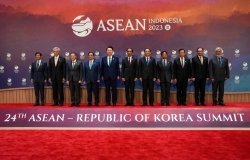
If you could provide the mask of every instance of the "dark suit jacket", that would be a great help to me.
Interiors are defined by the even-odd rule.
[[[106,56],[102,58],[101,73],[101,75],[105,78],[103,79],[108,79],[110,78],[114,80],[115,78],[116,80],[119,75],[120,77],[119,61],[118,57],[114,56],[112,56],[112,59],[111,64],[112,65],[108,66],[108,59],[107,59],[108,57]]]
[[[135,79],[137,76],[137,68],[138,64],[137,59],[136,60],[133,56],[132,59],[131,63],[129,63],[128,58],[129,57],[127,57],[123,59],[122,62],[122,70],[121,74],[122,78],[125,78],[125,80],[130,79]]]
[[[222,59],[222,64],[220,65],[216,56],[214,56],[209,62],[209,73],[210,79],[214,79],[216,81],[223,81],[226,79],[224,78],[229,78],[229,72],[228,59],[224,58],[223,56]]]
[[[209,71],[208,62],[208,58],[203,56],[203,64],[201,64],[201,62],[198,56],[196,56],[192,58],[192,75],[194,76],[191,76],[197,79],[202,79],[209,78]]]
[[[185,64],[183,68],[182,68],[179,56],[178,59],[177,57],[174,61],[173,67],[174,73],[173,77],[175,78],[173,79],[182,80],[188,80],[188,78],[191,78],[192,71],[191,66],[190,60],[186,58],[185,59]]]
[[[67,80],[73,82],[71,81],[75,82],[82,81],[83,79],[83,65],[81,61],[77,60],[75,66],[74,64],[74,69],[72,66],[72,61],[69,61],[67,64]]]
[[[101,70],[100,62],[99,62],[95,60],[94,60],[92,65],[91,70],[89,66],[89,61],[85,62],[84,65],[84,80],[86,83],[93,82],[97,82],[97,80],[100,80]]]
[[[50,58],[49,61],[49,66],[48,71],[49,79],[50,77],[52,81],[61,81],[63,78],[66,79],[66,62],[65,58],[59,56],[58,62],[56,67],[55,65],[54,58],[54,56]]]
[[[152,57],[150,57],[150,60],[148,64],[147,65],[146,59],[147,58],[143,57],[139,60],[139,65],[138,69],[139,73],[139,78],[146,79],[150,78],[149,79],[157,78],[156,67],[156,62],[154,58]]]
[[[32,61],[31,70],[31,80],[32,78],[34,82],[45,82],[43,81],[47,80],[47,63],[43,61],[42,60],[38,69],[37,69],[36,65],[36,61],[34,61],[33,63]]]
[[[167,66],[164,67],[163,65],[163,61],[161,60],[157,62],[157,79],[160,79],[160,82],[171,82],[171,80],[173,77],[173,69],[172,62],[168,60],[167,61]]]

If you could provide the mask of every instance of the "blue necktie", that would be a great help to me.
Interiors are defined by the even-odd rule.
[[[220,56],[218,59],[220,66],[222,65],[222,61]]]

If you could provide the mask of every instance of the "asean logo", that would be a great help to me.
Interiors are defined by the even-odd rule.
[[[91,18],[84,16],[86,15],[81,15],[77,16],[73,21],[72,28],[74,34],[80,37],[84,37],[88,36],[91,32],[93,28],[93,22],[89,19]]]

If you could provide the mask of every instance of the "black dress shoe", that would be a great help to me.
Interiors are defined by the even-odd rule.
[[[168,103],[166,103],[166,106],[170,106],[170,104]]]
[[[145,103],[143,103],[142,106],[147,106],[147,104]]]
[[[64,106],[63,102],[62,104],[59,104],[59,106]]]
[[[36,103],[32,106],[39,106],[39,103]]]
[[[95,103],[95,106],[99,106],[99,103]]]
[[[187,106],[187,104],[186,103],[182,103],[183,106]]]
[[[130,104],[126,103],[125,106],[130,106]]]
[[[224,103],[220,103],[217,105],[224,106],[226,105]]]
[[[150,106],[154,106],[154,104],[152,103],[150,103]]]
[[[162,103],[161,102],[161,106],[164,106],[166,104]]]
[[[57,105],[59,104],[56,103],[52,104],[52,106],[59,106]]]
[[[201,106],[206,106],[206,104],[204,103],[202,103]]]
[[[81,106],[79,104],[75,104],[76,108],[77,107]]]
[[[70,106],[72,107],[76,105],[74,104],[73,102]]]
[[[111,104],[110,103],[106,103],[105,106],[110,106]]]
[[[88,103],[88,106],[92,106],[92,104],[90,103]]]
[[[212,106],[216,106],[218,104],[214,103],[213,102]]]
[[[113,103],[113,106],[116,106],[116,103]]]
[[[45,106],[45,103],[41,103],[41,106]]]
[[[199,103],[195,103],[196,106],[200,106],[200,104]]]

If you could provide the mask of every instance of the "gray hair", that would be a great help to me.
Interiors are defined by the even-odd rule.
[[[55,47],[54,46],[53,51],[60,51],[60,48],[59,47]]]
[[[224,50],[220,47],[217,47],[216,46],[215,51],[220,50],[222,53],[223,51]]]

